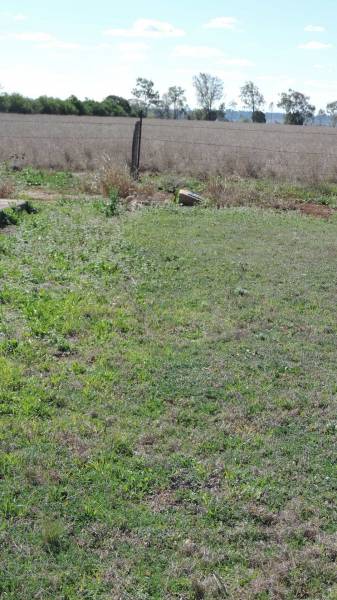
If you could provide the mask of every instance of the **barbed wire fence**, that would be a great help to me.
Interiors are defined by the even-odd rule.
[[[76,134],[43,135],[5,134],[0,131],[0,140],[14,140],[30,142],[38,141],[61,142],[67,141],[76,144],[87,142],[105,143],[111,147],[112,155],[119,154],[125,156],[125,151],[119,151],[119,147],[122,142],[130,148],[128,162],[132,176],[137,180],[141,167],[142,154],[145,145],[158,144],[168,147],[172,145],[190,147],[202,150],[206,148],[234,151],[241,155],[254,154],[277,155],[318,157],[322,160],[329,160],[337,170],[337,131],[328,131],[324,130],[314,131],[281,129],[282,126],[275,126],[272,130],[267,128],[262,129],[246,126],[238,127],[232,124],[226,129],[227,123],[221,124],[195,124],[188,121],[180,122],[166,122],[162,120],[154,122],[141,116],[138,120],[127,123],[130,135],[120,134],[115,135],[106,133],[117,127],[120,129],[123,125],[122,121],[114,122],[102,120],[93,122],[80,119],[64,119],[56,117],[58,126],[71,126],[76,125]],[[208,136],[220,131],[225,135],[239,132],[245,135],[261,133],[264,139],[286,136],[288,137],[295,136],[304,140],[308,135],[312,138],[319,136],[323,140],[332,137],[336,138],[336,152],[322,152],[321,150],[284,148],[271,145],[253,145],[249,143],[239,144],[228,141],[224,143],[199,139],[189,140],[185,138],[188,131],[200,131],[207,132]],[[13,118],[8,119],[7,124],[36,125],[36,120],[22,117],[17,119]],[[86,128],[104,128],[104,133],[100,134],[87,135]],[[179,136],[171,137],[165,136],[165,130],[179,132],[184,135],[184,140]],[[152,134],[160,129],[160,135]],[[48,126],[46,115],[45,120]]]

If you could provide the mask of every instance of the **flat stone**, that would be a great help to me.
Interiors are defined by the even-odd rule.
[[[204,199],[200,195],[193,192],[187,189],[181,189],[179,192],[178,196],[178,200],[179,204],[181,204],[185,206],[194,206],[199,204],[203,202]]]
[[[19,207],[24,205],[26,203],[25,202],[21,200],[9,199],[0,199],[0,211],[8,208],[15,207]]]

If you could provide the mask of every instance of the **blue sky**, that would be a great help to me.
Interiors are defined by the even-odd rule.
[[[330,101],[337,100],[337,43],[334,35],[337,25],[337,0],[283,0],[282,4],[269,0],[230,2],[223,1],[173,0],[165,3],[151,0],[124,1],[100,0],[57,0],[53,3],[42,0],[0,0],[0,82],[6,91],[17,91],[30,96],[45,94],[65,97],[73,93],[81,97],[89,96],[100,99],[112,93],[130,97],[137,76],[152,78],[161,94],[171,85],[180,85],[186,89],[189,105],[197,105],[191,79],[200,71],[208,72],[223,78],[226,104],[233,100],[238,100],[240,86],[247,80],[254,80],[266,97],[266,107],[272,101],[277,104],[279,93],[291,87],[307,93],[318,108],[323,107]]]

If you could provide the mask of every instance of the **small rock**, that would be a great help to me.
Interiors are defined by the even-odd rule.
[[[188,556],[191,556],[196,553],[197,549],[197,544],[195,544],[192,540],[188,539],[184,541],[182,548],[183,553]]]
[[[199,204],[203,202],[204,199],[199,195],[189,190],[185,189],[181,189],[179,192],[178,196],[178,200],[179,204],[181,204],[185,206],[194,206]]]

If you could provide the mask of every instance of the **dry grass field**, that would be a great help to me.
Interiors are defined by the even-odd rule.
[[[337,130],[323,128],[254,124],[187,121],[174,121],[147,119],[144,123],[141,169],[150,170],[198,173],[219,173],[225,175],[237,174],[246,177],[272,177],[311,181],[337,181]],[[19,163],[44,168],[61,168],[71,170],[92,170],[98,166],[103,154],[109,154],[119,165],[130,161],[132,137],[135,119],[36,115],[18,115],[0,114],[1,140],[0,161],[8,160],[14,155],[19,155]]]

